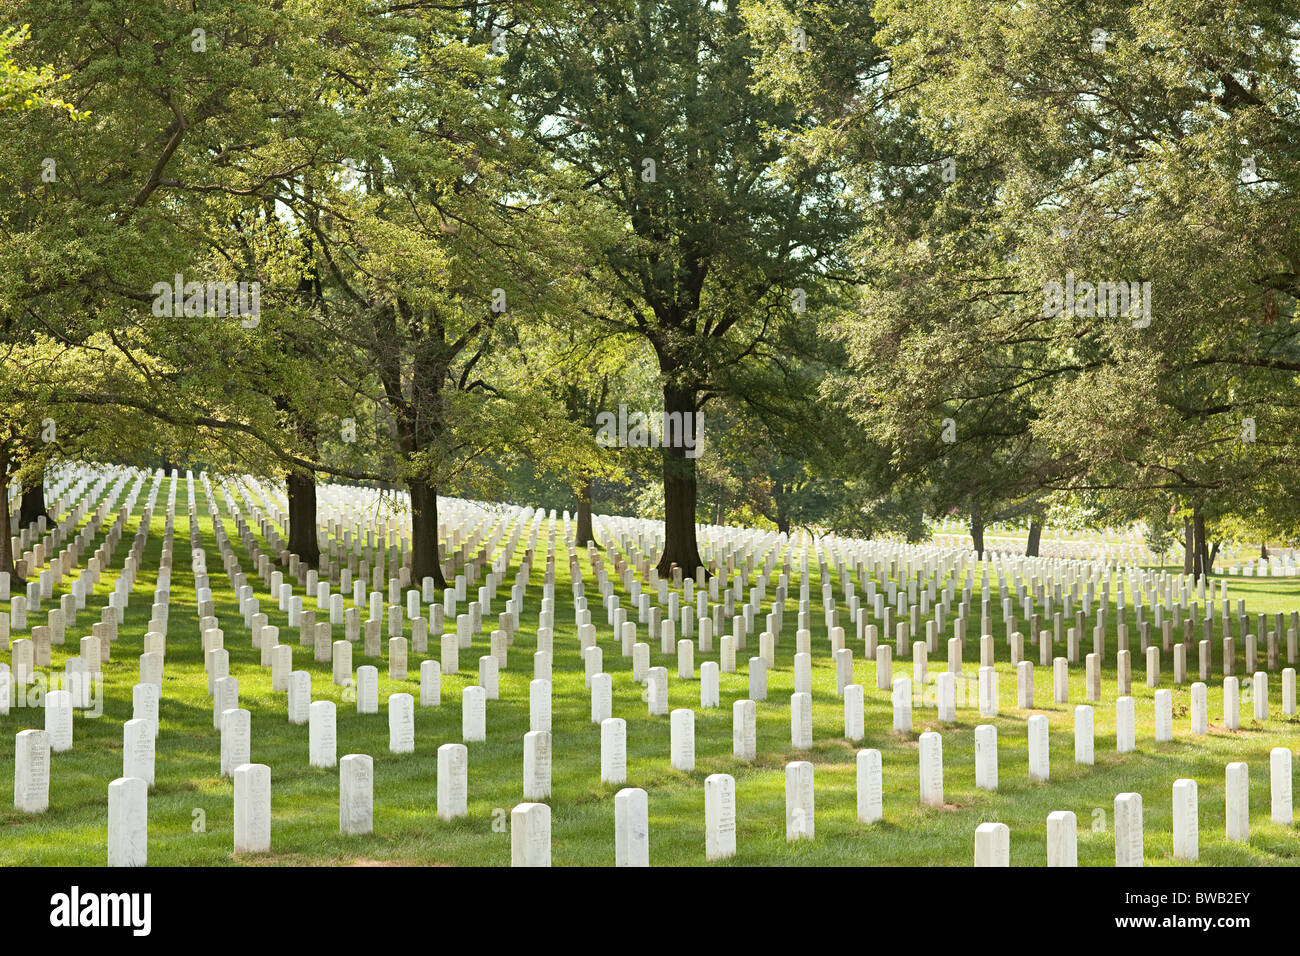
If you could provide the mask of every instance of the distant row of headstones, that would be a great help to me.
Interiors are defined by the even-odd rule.
[[[636,640],[639,623],[675,661],[678,680],[695,680],[695,654],[711,654],[718,633],[718,658],[699,662],[701,707],[719,707],[718,674],[736,672],[736,655],[762,620],[758,656],[749,658],[749,698],[733,702],[734,755],[754,760],[756,703],[764,700],[791,580],[801,578],[790,716],[792,749],[812,748],[810,568],[814,559],[823,579],[823,619],[845,712],[845,737],[862,740],[864,689],[852,680],[853,660],[828,576],[835,570],[863,656],[876,662],[877,688],[891,692],[895,730],[910,733],[914,689],[933,682],[939,720],[953,720],[974,579],[981,576],[981,629],[990,630],[989,574],[996,574],[1020,709],[1033,708],[1033,668],[1016,625],[1015,603],[1038,636],[1044,664],[1076,602],[1081,605],[1066,640],[1068,657],[1052,657],[1055,702],[1065,703],[1083,621],[1098,600],[1093,653],[1086,656],[1088,700],[1100,700],[1100,670],[1111,589],[1119,612],[1129,589],[1138,613],[1149,687],[1159,683],[1159,647],[1149,646],[1144,609],[1151,606],[1166,647],[1179,624],[1185,639],[1175,646],[1175,681],[1198,609],[1219,606],[1227,669],[1236,659],[1225,585],[1215,595],[1177,575],[1041,559],[977,561],[961,552],[840,539],[810,540],[735,529],[705,530],[704,554],[713,574],[661,579],[650,565],[662,532],[646,523],[602,517],[595,522],[600,546],[586,549],[605,614],[636,682],[646,685],[649,715],[670,715],[669,761],[677,770],[694,770],[694,711],[668,708],[668,667],[650,666],[652,644]],[[250,481],[221,488],[238,536],[268,592],[317,663],[330,663],[334,684],[354,687],[358,712],[378,713],[378,670],[372,665],[351,668],[355,643],[367,657],[381,657],[379,630],[387,617],[389,676],[406,680],[409,653],[426,654],[429,630],[440,634],[438,658],[419,663],[421,706],[441,706],[441,673],[458,673],[460,653],[479,635],[527,533],[509,598],[479,662],[479,685],[464,688],[461,743],[444,743],[438,750],[439,817],[462,816],[468,790],[468,743],[486,739],[486,702],[499,697],[499,679],[517,635],[545,515],[531,509],[452,509],[443,557],[455,583],[438,600],[430,578],[408,592],[410,555],[397,523],[387,518],[375,532],[337,488],[324,497],[322,566],[308,570],[282,548],[285,508]],[[562,529],[569,560],[578,637],[594,722],[600,726],[603,782],[625,783],[626,720],[612,715],[611,679],[597,636],[567,513],[559,524],[549,519],[524,754],[525,802],[512,815],[514,861],[531,865],[549,857],[550,731],[557,530]],[[198,521],[193,476],[188,476],[191,557],[214,728],[221,731],[221,769],[234,780],[236,852],[261,852],[270,846],[270,767],[251,763],[251,714],[238,706],[238,685],[217,619]],[[109,785],[109,861],[142,863],[165,652],[177,476],[173,472],[158,583],[125,737],[123,777]],[[131,593],[163,475],[155,475],[135,541],[99,625],[66,667],[66,689],[45,694],[45,730],[22,731],[16,758],[15,807],[31,813],[48,806],[49,753],[70,749],[78,690],[107,656]],[[206,475],[200,477],[223,566],[261,666],[270,668],[273,690],[285,692],[288,720],[309,725],[309,764],[335,766],[335,703],[311,700],[310,671],[292,670],[292,647],[280,641],[239,563]],[[74,487],[91,490],[32,550],[32,558],[47,556],[71,533],[101,491],[105,498],[77,539],[79,549],[94,538],[129,479],[124,471],[110,488],[81,474]],[[373,758],[353,753],[340,760],[340,832],[368,832],[373,823]],[[734,778],[718,773],[706,780],[706,857],[717,858],[735,845]],[[25,688],[54,638],[54,624],[75,626],[75,614],[14,642],[12,670],[0,671],[0,688]],[[787,837],[812,838],[812,765],[796,760],[787,767]],[[11,603],[9,626],[51,593],[75,565],[78,549],[68,549]],[[82,600],[109,565],[144,479],[138,475],[102,546],[80,577]],[[614,802],[629,860],[642,858],[644,790],[624,789]],[[919,774],[922,803],[943,802],[940,735],[923,733]],[[397,693],[388,698],[390,752],[414,751],[414,697]],[[862,750],[858,759],[860,819],[880,803],[879,751]],[[996,728],[982,724],[976,731],[976,780],[997,789]],[[1275,818],[1290,817],[1290,751],[1278,748],[1270,763]],[[994,637],[981,637],[980,714],[997,715]],[[1029,717],[1030,779],[1048,779],[1047,717]],[[1134,698],[1123,692],[1117,700],[1117,750],[1133,750]],[[948,673],[929,675],[927,657],[955,609]],[[1076,707],[1075,760],[1092,762],[1092,707]],[[911,652],[914,678],[892,678],[891,646],[877,642],[880,628],[896,635],[899,659]],[[1004,829],[977,830],[977,860],[1000,858]],[[1171,692],[1156,692],[1156,740],[1172,736]],[[1224,724],[1238,726],[1239,681],[1224,678]],[[1192,684],[1192,733],[1205,733],[1206,686]],[[1251,678],[1255,717],[1268,718],[1267,673]],[[1295,669],[1282,675],[1283,711],[1295,713]],[[318,611],[306,610],[278,563],[316,600]],[[1241,601],[1235,616],[1250,657],[1255,645]],[[1067,861],[1063,817],[1048,828]],[[1269,667],[1275,667],[1280,614],[1269,639]],[[1175,813],[1186,815],[1187,788],[1175,786]],[[1121,647],[1117,687],[1124,691],[1128,648]],[[1056,629],[1036,629],[1038,606]],[[1294,624],[1288,631],[1288,660],[1294,662]],[[1207,639],[1198,644],[1205,677]],[[1230,796],[1229,818],[1244,811]],[[274,555],[257,545],[256,526]],[[457,610],[475,586],[477,599]]]

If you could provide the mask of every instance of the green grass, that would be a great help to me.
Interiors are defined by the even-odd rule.
[[[721,708],[699,709],[699,680],[677,680],[675,656],[661,655],[653,640],[651,664],[668,666],[670,706],[696,710],[696,771],[684,774],[669,767],[669,717],[652,717],[599,607],[592,613],[614,689],[614,714],[628,721],[628,782],[649,792],[651,864],[704,864],[704,777],[722,771],[737,778],[738,854],[718,865],[970,865],[975,827],[986,820],[1009,825],[1013,866],[1045,863],[1045,819],[1051,810],[1073,810],[1079,819],[1079,864],[1113,865],[1112,799],[1125,790],[1143,794],[1146,864],[1171,864],[1171,787],[1180,776],[1199,783],[1201,865],[1282,865],[1296,861],[1300,832],[1269,822],[1268,751],[1293,741],[1298,721],[1281,716],[1281,673],[1270,674],[1271,719],[1256,725],[1244,699],[1240,732],[1222,730],[1222,683],[1216,626],[1214,676],[1209,684],[1210,735],[1191,738],[1188,686],[1174,687],[1175,740],[1154,744],[1153,698],[1139,653],[1132,656],[1139,750],[1124,756],[1114,754],[1115,623],[1112,609],[1102,702],[1095,705],[1096,766],[1073,764],[1073,707],[1085,699],[1082,661],[1070,671],[1070,704],[1053,706],[1050,668],[1035,668],[1036,704],[1051,726],[1051,780],[1041,784],[1028,781],[1025,713],[1015,711],[1015,677],[995,610],[1001,717],[981,721],[972,701],[953,725],[939,726],[933,708],[914,707],[914,734],[893,734],[889,693],[876,690],[875,665],[854,645],[854,678],[866,691],[866,741],[846,742],[828,640],[814,606],[813,648],[814,746],[810,753],[791,749],[789,719],[798,582],[794,578],[767,702],[758,704],[758,759],[749,765],[731,757],[731,703],[748,695],[747,659],[757,653],[757,636],[737,656],[738,672],[721,676]],[[522,800],[522,751],[544,562],[545,528],[516,641],[500,679],[500,700],[488,702],[488,742],[469,744],[469,817],[447,824],[436,817],[436,749],[461,738],[460,690],[477,681],[477,659],[489,651],[486,633],[460,654],[462,673],[443,676],[441,708],[418,708],[420,655],[411,653],[408,682],[389,681],[386,665],[354,648],[353,665],[379,664],[381,713],[362,717],[332,682],[330,664],[315,664],[263,586],[227,520],[233,544],[264,611],[294,650],[294,668],[311,671],[313,697],[338,704],[338,754],[367,753],[374,757],[375,834],[364,838],[338,835],[338,771],[308,768],[308,728],[287,723],[285,694],[270,691],[270,670],[261,668],[219,560],[201,489],[195,486],[216,606],[243,706],[252,712],[252,758],[272,768],[272,852],[240,859],[232,856],[232,782],[219,776],[219,733],[214,729],[201,656],[181,483],[155,790],[149,796],[149,863],[156,865],[397,863],[435,865],[509,865],[508,810]],[[0,864],[101,865],[105,862],[107,784],[121,773],[122,724],[128,718],[159,560],[168,488],[164,481],[135,592],[104,672],[105,711],[99,719],[76,718],[74,750],[52,756],[50,810],[37,818],[3,810]],[[614,787],[599,782],[600,728],[591,722],[570,597],[567,554],[558,544],[553,701],[553,864],[613,865]],[[784,765],[800,758],[815,763],[816,839],[787,845],[784,835]],[[885,821],[871,826],[856,823],[854,753],[859,746],[879,748],[883,756]],[[1250,765],[1251,839],[1245,846],[1224,841],[1223,766],[1235,759]],[[917,736],[926,729],[943,731],[945,808],[922,808],[918,801]],[[1230,598],[1245,597],[1249,614],[1290,609],[1300,603],[1300,581],[1231,577]],[[47,671],[58,672],[97,617],[129,549],[141,508],[137,508],[112,564]],[[416,754],[388,753],[386,698],[403,690],[416,696]],[[982,721],[998,727],[1000,792],[982,792],[974,784],[974,726]],[[41,711],[15,708],[0,721],[0,764],[13,771],[15,733],[43,725]],[[931,675],[946,669],[946,634],[930,664]],[[978,640],[967,644],[966,669],[978,666]],[[1172,687],[1172,655],[1163,654],[1163,686]],[[816,606],[822,582],[814,566],[810,587]],[[912,661],[894,662],[895,674],[911,676]],[[596,603],[594,577],[588,577],[588,599]],[[1130,643],[1139,641],[1130,608]],[[499,594],[506,596],[518,556]]]

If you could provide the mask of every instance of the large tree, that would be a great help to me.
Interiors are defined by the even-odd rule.
[[[664,413],[690,423],[710,395],[738,390],[746,365],[776,361],[780,329],[806,320],[805,298],[814,299],[819,277],[833,259],[842,230],[839,186],[822,164],[783,163],[779,134],[801,122],[798,107],[755,91],[750,39],[737,2],[619,0],[596,7],[573,4],[523,12],[504,76],[537,141],[563,169],[578,171],[588,192],[623,226],[619,240],[596,250],[621,307],[608,321],[649,341],[658,362]],[[696,460],[686,454],[688,440],[662,449],[665,546],[658,565],[662,574],[675,565],[689,574],[701,565],[696,536]]]
[[[1044,492],[1101,494],[1113,511],[1134,510],[1141,495],[1176,494],[1189,512],[1196,572],[1209,567],[1206,520],[1234,510],[1297,473],[1295,376],[1300,370],[1294,315],[1300,247],[1292,223],[1300,169],[1294,112],[1297,93],[1295,9],[1271,0],[1242,4],[1202,25],[1203,4],[1182,0],[1152,6],[1110,2],[1044,12],[1038,3],[881,0],[872,12],[882,29],[851,38],[864,50],[878,43],[887,66],[839,98],[837,79],[773,65],[770,81],[810,89],[826,110],[801,149],[843,149],[854,187],[877,198],[856,255],[866,289],[861,310],[845,324],[856,355],[884,371],[858,389],[868,419],[876,406],[900,448],[930,446],[962,483],[1036,498]],[[942,452],[943,418],[952,418],[952,453]]]

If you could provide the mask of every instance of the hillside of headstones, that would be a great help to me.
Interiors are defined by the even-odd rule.
[[[477,823],[508,836],[510,864],[551,865],[554,830],[572,813],[600,815],[592,859],[619,866],[745,860],[745,834],[783,827],[791,864],[802,841],[842,840],[844,863],[891,864],[877,834],[956,812],[968,820],[961,852],[933,863],[1009,866],[1012,827],[966,793],[955,806],[943,776],[970,759],[978,791],[1015,800],[1088,780],[1105,788],[1107,862],[1126,867],[1153,863],[1153,820],[1176,861],[1198,861],[1202,842],[1247,844],[1255,826],[1293,826],[1291,733],[1296,710],[1297,612],[1256,613],[1223,577],[1206,580],[1123,562],[1129,545],[1107,559],[1029,558],[949,547],[701,526],[702,569],[656,575],[663,528],[653,521],[596,515],[594,544],[579,546],[568,513],[440,499],[440,558],[449,587],[411,578],[409,517],[388,491],[321,484],[318,503],[319,566],[309,568],[288,550],[288,505],[281,487],[247,478],[67,466],[46,482],[49,513],[14,537],[22,588],[0,575],[0,717],[15,787],[8,859],[41,862],[47,825],[100,835],[95,858],[114,867],[151,862],[152,801],[234,801],[231,822],[167,861],[213,865],[301,851],[299,822],[287,823],[307,780],[329,780],[329,808],[315,806],[308,828],[358,838],[346,853],[367,858],[399,767],[424,786],[424,800],[400,806],[428,835],[429,862],[438,862],[439,838],[481,806],[502,809]],[[1064,802],[1033,823],[1030,862],[1077,866],[1082,840],[1098,840],[1090,808]],[[1204,813],[1189,748],[1228,740],[1212,754],[1215,814]],[[1125,771],[1146,755],[1165,755],[1160,788],[1128,789]],[[655,809],[672,792],[702,793],[702,814],[668,820]],[[826,836],[817,823],[829,806],[850,806],[855,829]],[[582,774],[583,805],[556,799],[551,781],[556,774]],[[662,861],[655,850],[668,829],[685,833],[694,850]],[[356,717],[364,747],[343,753],[340,724]],[[509,754],[509,775],[483,769],[489,743]],[[631,739],[656,750],[654,772],[629,757]],[[785,805],[758,796],[783,776]],[[851,790],[822,783],[849,774]]]

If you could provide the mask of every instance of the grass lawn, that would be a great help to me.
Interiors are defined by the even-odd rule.
[[[1096,766],[1073,763],[1073,708],[1085,700],[1083,659],[1070,670],[1070,704],[1053,705],[1051,669],[1035,667],[1035,711],[1050,718],[1051,780],[1029,782],[1025,716],[1015,708],[1016,679],[995,609],[1001,717],[981,721],[973,694],[953,725],[939,725],[933,707],[914,708],[914,734],[893,734],[889,692],[876,690],[875,665],[854,642],[854,678],[866,696],[866,739],[859,746],[846,741],[829,642],[816,607],[823,580],[812,568],[814,748],[802,753],[790,747],[789,701],[799,587],[795,576],[766,701],[758,705],[758,758],[750,765],[732,758],[732,701],[748,696],[747,660],[757,653],[757,635],[737,655],[738,672],[721,676],[721,708],[700,709],[698,680],[677,680],[675,655],[662,655],[651,641],[651,664],[668,667],[670,706],[696,710],[696,771],[684,774],[669,766],[669,717],[652,717],[599,605],[593,613],[606,668],[613,676],[614,715],[628,720],[628,782],[649,792],[651,864],[704,864],[704,777],[721,771],[736,777],[737,857],[716,865],[970,865],[976,825],[997,820],[1010,826],[1012,865],[1044,865],[1046,816],[1055,809],[1078,815],[1080,865],[1113,865],[1112,801],[1117,793],[1137,790],[1143,797],[1147,865],[1181,865],[1171,859],[1171,788],[1180,776],[1198,780],[1201,865],[1279,865],[1297,860],[1300,831],[1269,822],[1268,750],[1293,744],[1298,720],[1281,716],[1281,671],[1270,674],[1270,719],[1258,724],[1243,693],[1241,730],[1231,734],[1222,727],[1222,675],[1216,623],[1207,737],[1190,736],[1189,686],[1172,686],[1172,655],[1162,654],[1163,686],[1174,688],[1175,741],[1154,744],[1153,697],[1140,653],[1133,654],[1133,692],[1137,705],[1137,753],[1115,754],[1115,619],[1112,611],[1101,702],[1095,705]],[[269,621],[294,648],[294,668],[311,672],[313,700],[332,699],[338,706],[338,754],[367,753],[374,757],[375,834],[347,838],[338,834],[338,771],[308,768],[308,728],[287,723],[287,694],[271,692],[270,669],[262,669],[222,567],[200,483],[194,487],[214,599],[243,706],[252,712],[252,759],[272,767],[272,853],[238,858],[232,855],[233,785],[219,776],[219,745],[202,660],[181,479],[155,789],[149,795],[149,862],[154,865],[325,864],[509,865],[508,810],[522,800],[522,754],[545,557],[544,526],[518,634],[500,678],[500,700],[488,702],[488,741],[469,745],[469,817],[447,824],[436,817],[436,747],[461,738],[461,690],[477,681],[477,659],[488,652],[488,631],[460,654],[461,674],[443,676],[441,708],[419,708],[419,660],[437,655],[438,635],[430,635],[430,655],[410,654],[409,681],[389,681],[386,664],[354,648],[353,665],[380,665],[380,714],[361,716],[332,680],[330,664],[316,664],[267,592],[227,517],[227,532]],[[122,723],[133,715],[131,699],[160,556],[169,485],[164,480],[130,607],[104,671],[104,715],[76,719],[74,750],[52,755],[49,812],[35,817],[1,810],[0,864],[104,865],[107,786],[122,770]],[[566,549],[557,542],[553,722],[553,865],[613,865],[615,787],[599,783],[600,733],[591,716],[574,622]],[[800,758],[815,764],[816,839],[785,843],[784,765]],[[106,602],[137,527],[151,476],[108,571],[46,671],[59,673]],[[1224,766],[1237,759],[1250,767],[1251,836],[1248,845],[1224,840]],[[884,822],[868,826],[856,823],[855,750],[876,747],[883,754]],[[1229,597],[1245,597],[1249,615],[1300,607],[1300,580],[1230,577]],[[917,736],[927,728],[943,732],[945,808],[922,808],[918,801]],[[416,754],[389,754],[386,698],[400,691],[416,697]],[[977,791],[974,779],[974,727],[985,721],[998,727],[1000,792]],[[41,711],[14,707],[0,722],[0,764],[13,773],[15,733],[44,724]],[[969,674],[978,668],[977,618],[964,656]],[[521,554],[516,556],[491,612],[502,611]],[[931,675],[945,669],[948,632],[931,658]],[[912,676],[910,659],[893,662],[897,676]],[[588,577],[589,604],[598,603],[594,576]],[[1129,609],[1131,647],[1138,644],[1135,618]],[[1187,659],[1192,680],[1197,669],[1194,647]],[[28,622],[44,623],[48,602]],[[1240,640],[1236,674],[1246,674]]]

